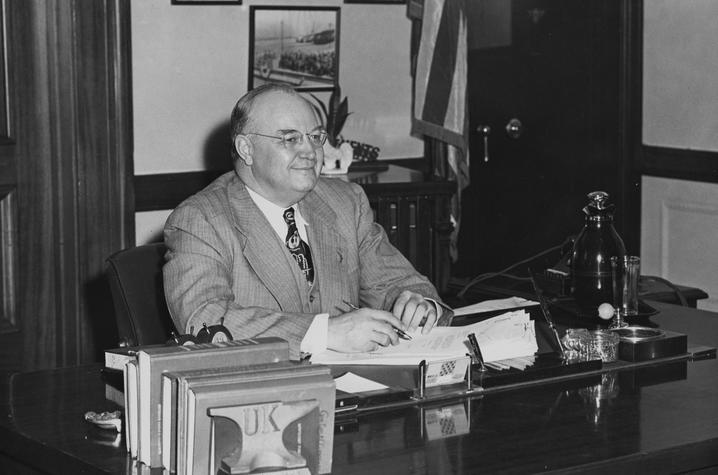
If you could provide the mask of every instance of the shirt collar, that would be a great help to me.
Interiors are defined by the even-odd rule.
[[[246,187],[250,197],[271,223],[275,223],[279,219],[284,223],[283,214],[286,208],[275,204],[248,187]],[[308,222],[302,216],[296,203],[295,203],[289,207],[293,207],[295,214],[295,221],[298,227],[308,226]]]

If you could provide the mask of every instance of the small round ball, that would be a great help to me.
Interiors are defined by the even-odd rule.
[[[615,311],[614,307],[609,303],[602,303],[598,308],[598,314],[601,319],[607,320],[611,319],[614,315]]]

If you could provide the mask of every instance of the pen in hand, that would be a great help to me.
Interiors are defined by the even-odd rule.
[[[394,328],[398,336],[402,339],[410,341],[412,339],[411,335],[410,335],[401,329],[399,328]],[[343,303],[350,307],[351,309],[355,310],[359,310],[359,307],[346,300],[343,300]]]

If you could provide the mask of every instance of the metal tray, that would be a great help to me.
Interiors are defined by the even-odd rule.
[[[628,326],[626,327],[611,329],[611,330],[619,335],[620,340],[634,343],[651,340],[663,337],[665,333],[662,329],[639,326]]]

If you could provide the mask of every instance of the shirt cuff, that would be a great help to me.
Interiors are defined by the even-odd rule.
[[[315,354],[325,351],[327,347],[328,323],[329,313],[323,313],[316,315],[306,333],[300,344],[300,351],[303,353]]]

